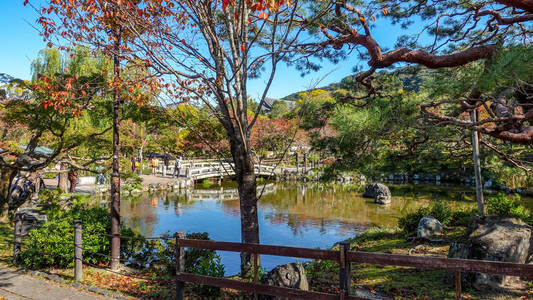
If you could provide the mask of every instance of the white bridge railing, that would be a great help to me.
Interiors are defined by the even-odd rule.
[[[228,163],[208,162],[206,163],[197,163],[183,164],[187,171],[187,177],[193,180],[199,180],[208,178],[212,178],[230,176],[234,176],[233,164]],[[259,165],[255,165],[254,168],[256,175],[265,176],[272,176],[276,175],[276,170],[273,166]]]

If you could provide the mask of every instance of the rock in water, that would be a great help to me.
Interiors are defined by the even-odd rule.
[[[532,263],[533,258],[532,233],[533,228],[517,218],[509,217],[489,216],[484,218],[478,217],[473,217],[470,221],[467,233],[467,242],[464,244],[454,244],[450,247],[450,251],[447,257],[518,263]],[[482,290],[489,288],[498,289],[519,289],[524,287],[528,283],[516,276],[509,276],[475,273],[468,273],[463,275],[463,281],[465,285],[472,286],[477,289]]]
[[[301,263],[289,263],[291,264],[282,265],[278,266],[266,274],[262,277],[260,283],[268,285],[282,287],[298,289],[308,291],[309,289],[309,285],[305,274],[305,270]],[[264,300],[279,299],[284,299],[286,298],[275,297],[271,296],[261,295],[260,299]]]
[[[442,230],[443,228],[441,223],[435,218],[431,216],[423,216],[425,217],[421,218],[418,224],[417,231],[417,237],[422,238],[430,238],[434,236],[442,234]]]
[[[391,203],[391,195],[390,191],[388,187],[382,184],[378,183],[374,183],[367,186],[364,193],[363,192],[363,197],[372,198],[374,198],[375,202],[375,203],[382,204],[387,204]]]

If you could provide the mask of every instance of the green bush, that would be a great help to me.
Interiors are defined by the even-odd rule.
[[[454,226],[464,226],[464,227],[468,226],[471,217],[475,216],[478,214],[477,209],[473,208],[475,209],[467,209],[453,210],[451,220],[449,225]]]
[[[81,196],[72,197],[68,200],[63,200],[61,190],[55,190],[44,190],[39,192],[43,210],[47,215],[48,221],[41,226],[29,232],[28,236],[23,239],[23,249],[20,256],[20,262],[30,268],[38,268],[51,266],[60,267],[69,267],[73,265],[74,259],[74,234],[73,225],[75,220],[82,220],[83,232],[82,236],[84,261],[94,264],[109,262],[108,254],[110,250],[109,237],[111,219],[107,208],[93,207],[88,205],[87,197]],[[134,236],[132,229],[121,229],[121,235],[128,237]],[[130,249],[130,238],[123,241],[123,249]],[[72,209],[67,209],[60,204],[70,203]],[[128,251],[122,251],[121,255],[129,255]]]
[[[495,196],[487,198],[487,213],[489,214],[503,216],[513,216],[521,219],[525,222],[531,224],[533,223],[532,217],[529,211],[524,207],[520,203],[520,196],[517,194],[513,196],[508,196],[502,193],[499,193]]]
[[[430,209],[427,207],[421,207],[414,211],[411,211],[399,218],[398,223],[399,228],[405,233],[409,235],[415,234],[417,230],[418,224],[421,218],[425,216],[430,215]]]
[[[208,188],[212,186],[214,184],[210,181],[212,180],[207,179],[203,179],[201,184],[203,188]]]
[[[135,189],[142,190],[142,185],[143,179],[139,176],[137,174],[130,172],[128,172],[122,175],[122,179],[124,180],[124,190],[131,191]]]
[[[38,228],[30,231],[28,235],[23,241],[24,248],[20,256],[21,263],[30,268],[38,268],[51,266],[60,267],[69,267],[73,266],[74,258],[74,232],[73,228],[74,220],[81,220],[83,224],[83,233],[82,241],[83,243],[84,261],[94,264],[109,262],[110,241],[107,235],[110,231],[110,217],[107,209],[95,207],[87,209],[85,208],[76,207],[69,211],[55,211],[48,221]],[[130,236],[134,233],[130,230],[122,230],[121,235]],[[127,249],[127,241],[124,241],[124,248]]]
[[[140,250],[131,256],[132,257],[131,264],[139,266],[154,268],[155,271],[164,274],[175,274],[175,239],[160,240],[155,239],[153,240],[144,240]],[[222,265],[220,256],[216,254],[215,250],[201,249],[191,248],[185,251],[185,272],[202,275],[217,277],[223,277],[225,274],[224,266]],[[193,289],[196,294],[209,298],[219,296],[221,288],[197,285],[194,285]],[[209,240],[208,233],[190,233],[186,234],[186,238],[191,239]],[[139,244],[135,246],[139,249]]]
[[[419,207],[417,210],[406,213],[405,215],[399,218],[398,225],[400,229],[409,235],[415,234],[417,230],[418,224],[421,218],[425,216],[431,216],[435,218],[440,221],[444,225],[449,225],[453,222],[454,216],[452,210],[449,206],[440,201],[429,207],[425,206],[423,207]]]

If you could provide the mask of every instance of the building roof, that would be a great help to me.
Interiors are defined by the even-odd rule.
[[[278,99],[273,98],[265,97],[262,107],[262,109],[266,112],[270,112],[275,102],[279,101],[283,101],[289,110],[293,109],[296,105],[296,102],[294,101],[290,101]]]

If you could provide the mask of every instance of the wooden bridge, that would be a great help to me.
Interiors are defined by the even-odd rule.
[[[235,176],[234,165],[233,163],[220,162],[215,160],[211,161],[187,161],[183,163],[180,172],[181,176],[185,175],[186,178],[195,181],[205,179],[215,178],[215,179]],[[261,177],[275,177],[282,173],[282,169],[268,165],[256,164],[254,168],[256,176]],[[169,175],[174,173],[175,164],[173,163],[167,167],[166,174]],[[158,167],[158,173],[163,175],[164,164],[160,160]]]

